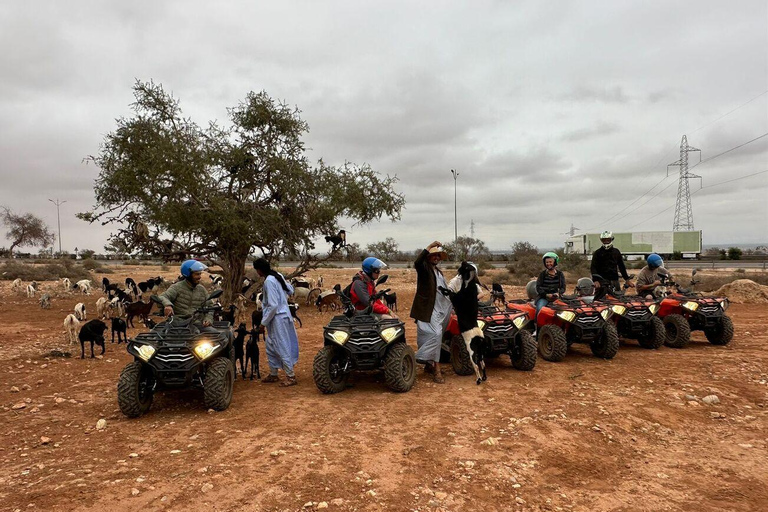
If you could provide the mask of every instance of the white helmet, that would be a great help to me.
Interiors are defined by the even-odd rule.
[[[604,230],[600,235],[600,239],[605,249],[610,249],[612,246],[612,241],[614,240],[614,236],[612,232],[607,230]],[[607,240],[611,240],[607,243],[602,240]]]

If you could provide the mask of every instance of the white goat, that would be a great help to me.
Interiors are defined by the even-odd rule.
[[[82,321],[86,320],[86,309],[84,303],[77,303],[74,308],[74,313],[78,320]]]
[[[108,311],[109,307],[107,298],[101,296],[96,302],[96,310],[97,318],[101,319],[105,319],[108,315]]]
[[[122,318],[125,313],[125,305],[117,296],[110,301],[108,308],[109,316],[112,318]]]
[[[26,292],[28,298],[32,298],[35,297],[35,294],[37,290],[37,283],[33,280],[31,283],[27,285]]]
[[[20,292],[23,290],[23,286],[22,281],[19,277],[12,282],[11,288],[13,292]]]
[[[75,344],[77,342],[77,338],[80,325],[80,321],[79,321],[74,314],[69,314],[65,319],[63,324],[65,329],[65,332],[71,344]]]
[[[74,284],[74,288],[80,290],[83,294],[88,295],[90,295],[90,291],[92,286],[91,281],[87,279],[83,279]]]
[[[61,279],[62,286],[64,290],[65,291],[69,291],[72,285],[71,284],[71,280],[66,277],[65,277]]]
[[[51,305],[51,298],[49,294],[45,293],[46,294],[43,294],[39,300],[40,306],[41,308],[46,309],[50,309]]]

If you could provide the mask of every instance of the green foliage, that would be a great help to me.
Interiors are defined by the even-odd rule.
[[[99,270],[103,268],[103,264],[92,259],[84,259],[81,263],[82,267],[89,270]]]
[[[95,251],[90,249],[84,249],[79,252],[80,257],[84,260],[91,259],[93,259],[95,255]]]
[[[51,245],[55,239],[55,237],[43,220],[30,213],[22,214],[16,214],[6,207],[0,207],[3,211],[0,215],[3,223],[8,230],[4,237],[9,240],[11,244],[8,250],[8,257],[11,257],[14,249],[18,247],[45,247]]]
[[[534,255],[538,256],[540,253],[536,246],[526,241],[520,241],[515,243],[511,247],[512,251],[511,255],[512,261],[516,260]]]
[[[206,259],[222,267],[226,301],[239,286],[250,251],[274,261],[280,254],[303,254],[303,260],[289,277],[313,268],[335,255],[318,260],[312,254],[315,239],[338,231],[340,217],[362,225],[385,217],[399,221],[405,198],[393,190],[397,177],[381,176],[368,166],[349,163],[333,167],[320,160],[313,167],[306,158],[302,138],[309,129],[298,109],[272,99],[264,92],[248,93],[244,101],[228,110],[230,127],[221,127],[212,122],[204,129],[182,115],[179,102],[155,83],[137,81],[134,87],[133,117],[117,119],[117,129],[106,135],[98,154],[87,159],[101,170],[95,183],[96,209],[77,215],[88,222],[124,223],[129,226],[112,235],[107,250],[119,253],[145,252],[169,260],[182,260],[192,256]]]
[[[398,248],[398,244],[392,237],[387,237],[384,241],[368,244],[366,250],[367,255],[374,256],[386,262],[389,261],[393,261],[397,256],[399,252]]]
[[[455,261],[484,261],[490,259],[490,252],[483,241],[469,237],[463,236],[459,236],[455,241],[445,245],[445,248],[448,253],[450,258]]]
[[[674,251],[672,255],[672,260],[681,260],[683,259],[682,252],[680,251]]]
[[[529,281],[538,277],[543,268],[540,255],[538,254],[528,254],[519,256],[508,264],[506,268],[512,277],[512,284],[519,285],[525,285]]]
[[[566,254],[559,254],[559,261],[558,268],[563,271],[574,275],[583,276],[590,276],[590,264],[585,258],[578,254],[572,253]]]
[[[728,259],[733,260],[740,260],[743,254],[743,250],[737,247],[730,247],[727,252],[728,258]]]

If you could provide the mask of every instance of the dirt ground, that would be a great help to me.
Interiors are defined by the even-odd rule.
[[[123,418],[117,406],[116,385],[120,370],[130,359],[123,345],[109,344],[104,358],[79,360],[79,347],[66,345],[61,321],[83,297],[92,319],[99,290],[86,297],[55,292],[51,310],[41,310],[36,300],[11,292],[8,280],[0,283],[0,348],[6,367],[0,374],[0,507],[5,510],[140,510],[367,511],[560,511],[764,510],[768,501],[768,304],[733,304],[729,310],[735,324],[735,339],[726,348],[709,345],[700,331],[687,349],[644,350],[630,340],[611,362],[594,358],[587,346],[576,346],[560,364],[539,360],[533,372],[516,371],[504,356],[490,363],[487,382],[477,387],[471,377],[459,377],[449,371],[444,385],[437,385],[419,368],[415,387],[405,395],[388,392],[379,374],[359,375],[353,388],[337,395],[324,396],[313,386],[311,361],[322,344],[322,327],[333,314],[301,308],[299,385],[290,388],[238,379],[231,408],[219,413],[205,411],[200,392],[181,391],[158,394],[148,415],[138,419]],[[391,270],[389,286],[398,292],[400,317],[407,318],[415,287],[415,272],[407,269]],[[159,274],[158,267],[121,267],[107,277],[116,282],[129,275],[137,281]],[[354,270],[321,270],[327,285],[348,282]],[[70,349],[73,358],[45,357],[51,348]],[[407,340],[416,347],[415,324],[407,321]],[[715,394],[720,403],[710,406],[700,399]],[[44,292],[55,290],[55,283],[43,283]],[[106,419],[106,428],[96,429],[98,420]],[[507,287],[509,297],[523,289]]]

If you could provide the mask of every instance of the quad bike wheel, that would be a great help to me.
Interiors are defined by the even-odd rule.
[[[537,356],[537,345],[535,340],[529,331],[524,330],[519,332],[513,343],[514,343],[510,356],[513,367],[519,370],[526,371],[530,371],[535,367]]]
[[[732,340],[734,333],[734,328],[732,320],[727,315],[723,315],[720,323],[713,327],[705,330],[704,331],[706,337],[709,342],[714,345],[727,345]]]
[[[672,348],[683,348],[687,346],[690,341],[690,326],[686,318],[681,315],[673,314],[664,318],[663,321],[665,328],[666,336],[665,344]]]
[[[663,345],[666,339],[666,330],[663,321],[657,317],[653,317],[650,326],[650,331],[648,335],[639,337],[638,340],[641,347],[649,349],[658,349]]]
[[[125,416],[133,418],[138,417],[147,412],[152,404],[153,394],[151,387],[151,370],[138,361],[133,361],[127,365],[121,372],[118,383],[118,403],[121,411]]]
[[[464,376],[474,374],[474,368],[464,341],[463,337],[459,335],[454,335],[451,341],[451,361],[455,374]]]
[[[327,344],[316,355],[313,362],[313,378],[316,386],[323,394],[331,394],[338,393],[345,390],[350,375],[341,371],[341,367],[344,361],[343,351]]]
[[[228,408],[232,399],[235,375],[233,366],[229,357],[217,357],[208,366],[204,383],[204,400],[206,408],[222,411]]]
[[[540,327],[537,335],[538,341],[538,349],[542,358],[548,361],[555,362],[561,361],[567,353],[568,345],[564,331],[559,327],[551,324]]]
[[[596,357],[607,359],[612,359],[617,354],[619,347],[619,337],[615,325],[609,322],[604,325],[601,336],[590,344],[591,350]]]
[[[416,360],[414,350],[404,342],[400,342],[390,347],[384,359],[384,375],[387,386],[392,390],[398,392],[407,392],[413,387],[416,377]]]

